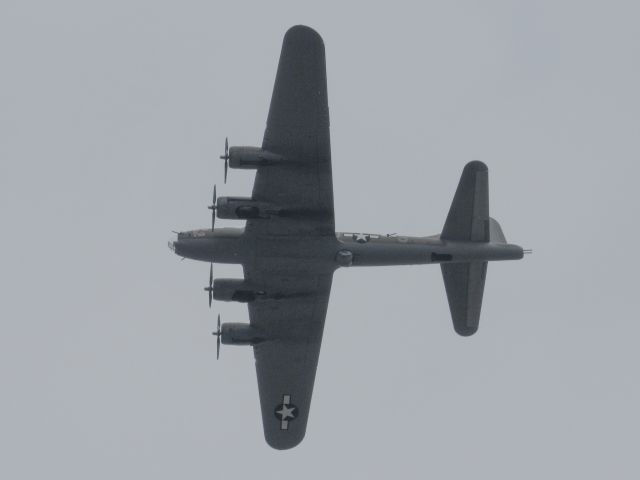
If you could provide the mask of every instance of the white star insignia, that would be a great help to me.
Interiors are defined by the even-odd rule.
[[[355,234],[355,241],[359,243],[365,243],[369,240],[368,235],[361,233],[357,234]]]
[[[293,413],[296,407],[290,407],[286,405],[283,405],[281,409],[276,411],[280,416],[281,420],[285,420],[288,418],[295,418],[295,416]]]
[[[288,430],[289,426],[289,419],[294,420],[298,415],[298,411],[296,406],[291,403],[291,394],[284,394],[283,397],[282,403],[276,406],[274,412],[275,416],[280,422],[280,430]]]

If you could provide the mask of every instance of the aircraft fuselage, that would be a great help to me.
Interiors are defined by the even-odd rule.
[[[187,258],[208,262],[235,264],[242,264],[259,258],[267,262],[271,260],[280,264],[292,262],[307,262],[324,264],[327,268],[337,268],[341,266],[381,266],[480,261],[513,260],[523,258],[523,249],[518,245],[486,242],[460,242],[441,239],[439,235],[420,237],[378,234],[337,232],[334,236],[310,238],[290,236],[279,238],[261,238],[248,234],[241,228],[220,228],[215,230],[205,229],[179,233],[177,241],[169,242],[177,255]]]

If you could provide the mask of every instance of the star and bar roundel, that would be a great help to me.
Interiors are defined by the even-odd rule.
[[[280,421],[280,430],[288,430],[289,426],[289,422],[296,419],[299,411],[298,407],[291,403],[291,395],[284,394],[282,403],[277,405],[274,410],[275,417]]]
[[[370,241],[371,239],[375,239],[379,238],[379,235],[374,234],[358,233],[343,233],[343,236],[349,238],[358,243],[366,243]]]

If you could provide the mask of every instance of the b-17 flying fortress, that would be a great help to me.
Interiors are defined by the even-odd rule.
[[[306,26],[294,26],[285,34],[262,147],[224,147],[225,183],[228,168],[255,169],[256,175],[252,195],[248,197],[217,197],[214,187],[211,228],[182,232],[169,244],[178,256],[210,263],[209,300],[247,302],[250,323],[219,323],[216,333],[218,353],[221,344],[251,345],[254,351],[265,439],[275,449],[291,449],[301,442],[305,434],[333,274],[340,267],[440,264],[455,330],[459,335],[468,336],[477,332],[488,261],[521,259],[525,253],[521,247],[507,242],[498,222],[489,216],[487,166],[479,161],[472,161],[465,166],[442,232],[437,235],[422,237],[335,231],[324,43],[318,33]],[[241,264],[244,271],[244,279],[213,279],[213,263]],[[245,228],[213,228],[216,218],[246,220]]]

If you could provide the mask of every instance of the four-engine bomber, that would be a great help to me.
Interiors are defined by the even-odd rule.
[[[335,228],[324,45],[319,35],[308,27],[298,26],[290,29],[284,39],[262,147],[229,147],[225,140],[224,175],[226,184],[228,168],[257,169],[251,197],[218,197],[214,186],[210,228],[182,232],[169,244],[178,256],[210,263],[208,293],[210,307],[213,299],[247,303],[250,323],[219,323],[216,331],[218,355],[221,344],[252,345],[254,352],[265,438],[272,447],[285,450],[299,444],[305,434],[333,274],[342,267],[440,264],[455,331],[462,336],[473,335],[478,328],[488,261],[521,259],[524,252],[521,247],[507,242],[498,222],[489,216],[488,169],[484,163],[474,160],[465,166],[441,234],[424,237],[362,233],[336,233]],[[239,264],[243,267],[244,279],[213,279],[213,263]],[[214,228],[216,218],[246,221],[245,228]]]

